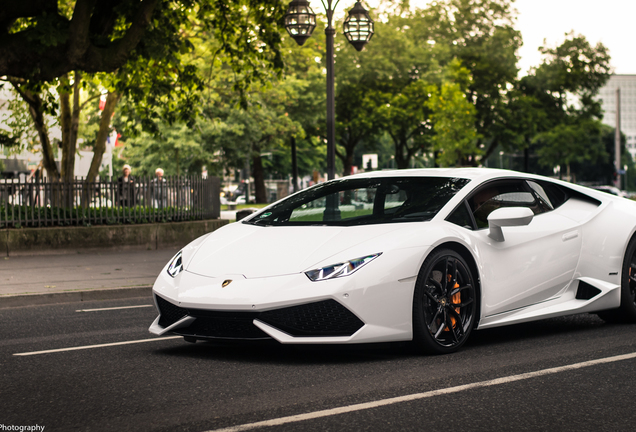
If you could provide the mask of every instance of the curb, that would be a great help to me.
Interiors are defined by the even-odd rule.
[[[113,288],[95,289],[48,293],[22,294],[0,296],[0,309],[4,309],[18,307],[44,305],[49,305],[61,303],[73,303],[89,301],[112,300],[146,297],[151,300],[152,296],[152,285],[145,286]]]

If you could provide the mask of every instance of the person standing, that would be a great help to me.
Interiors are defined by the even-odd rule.
[[[131,169],[130,165],[126,164],[123,168],[123,174],[118,179],[118,186],[119,202],[120,206],[125,207],[131,207],[135,205],[135,182],[134,178],[131,174]]]
[[[152,202],[154,208],[161,208],[165,207],[166,186],[166,182],[163,178],[164,174],[164,170],[161,168],[157,168],[155,171],[155,178],[153,181],[153,185]]]

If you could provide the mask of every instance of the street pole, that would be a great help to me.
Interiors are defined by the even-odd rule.
[[[326,52],[327,86],[326,90],[327,120],[327,172],[328,180],[335,179],[335,101],[334,44],[335,29],[333,25],[333,15],[339,1],[321,0],[327,16],[327,26],[325,30],[326,38]],[[285,16],[285,27],[290,35],[299,45],[303,45],[310,36],[316,26],[315,14],[311,8],[308,0],[292,0],[289,4],[288,10]],[[348,16],[344,21],[344,34],[347,39],[359,52],[364,46],[374,34],[374,24],[367,11],[358,0],[350,11]]]
[[[333,15],[336,4],[332,9],[331,0],[327,0],[326,12],[328,24],[325,30],[326,38],[326,53],[327,57],[326,61],[327,71],[327,89],[326,87],[327,98],[326,102],[327,108],[327,168],[328,180],[335,179],[335,93],[334,89],[335,85],[334,66],[334,40],[335,30],[332,24]]]
[[[620,119],[621,115],[620,106],[620,88],[617,88],[616,93],[616,116],[615,139],[615,165],[616,175],[615,186],[620,189],[621,185],[621,176],[620,172],[621,168],[621,132]]]
[[[297,156],[296,141],[294,136],[292,136],[291,139],[292,164],[292,174],[293,192],[299,191],[298,180],[298,173]]]

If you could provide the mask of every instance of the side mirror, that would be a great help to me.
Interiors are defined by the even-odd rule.
[[[527,225],[532,221],[534,214],[531,209],[524,207],[509,207],[505,208],[500,208],[492,212],[488,217],[489,227],[490,231],[489,236],[496,241],[501,242],[505,241],[503,234],[502,227],[523,226]]]

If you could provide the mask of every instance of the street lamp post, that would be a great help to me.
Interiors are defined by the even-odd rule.
[[[327,16],[326,38],[327,100],[327,163],[328,179],[335,179],[335,98],[334,85],[335,81],[334,72],[334,41],[335,29],[333,25],[333,16],[335,8],[339,1],[321,0]],[[291,0],[285,19],[285,27],[289,34],[299,45],[303,45],[306,40],[310,37],[316,25],[316,16],[309,4],[309,0]],[[374,23],[370,18],[368,12],[357,0],[344,23],[344,34],[348,40],[359,52],[374,34]]]

